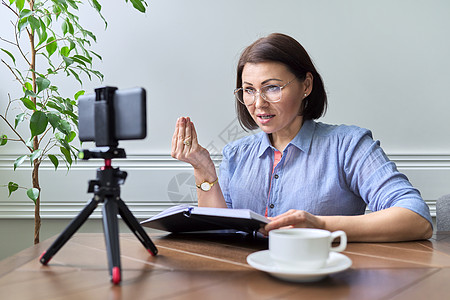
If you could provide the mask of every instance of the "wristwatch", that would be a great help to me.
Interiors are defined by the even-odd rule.
[[[211,190],[212,186],[216,183],[218,182],[218,178],[213,182],[211,183],[207,181],[205,181],[200,184],[196,184],[196,187],[202,190],[203,191],[207,192],[207,191]]]

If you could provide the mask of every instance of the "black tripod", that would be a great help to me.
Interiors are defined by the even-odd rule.
[[[95,193],[92,199],[78,215],[72,221],[47,250],[40,256],[40,262],[46,266],[50,260],[63,246],[88,218],[100,203],[104,203],[102,212],[103,214],[103,223],[107,254],[109,269],[111,280],[114,284],[119,284],[121,280],[121,267],[117,215],[119,214],[131,230],[153,257],[158,251],[153,243],[137,220],[120,197],[120,185],[124,183],[127,173],[111,166],[111,162],[113,158],[125,158],[126,155],[124,149],[112,147],[107,152],[97,151],[83,151],[83,159],[96,158],[104,158],[105,165],[97,170],[97,179],[89,181],[88,193]]]

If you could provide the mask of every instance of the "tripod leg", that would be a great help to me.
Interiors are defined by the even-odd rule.
[[[43,265],[47,265],[50,260],[63,246],[81,226],[95,209],[98,205],[98,201],[93,198],[77,216],[71,222],[53,243],[41,256],[39,260]]]
[[[123,201],[120,198],[117,202],[119,210],[119,214],[120,214],[122,218],[130,229],[141,242],[148,251],[153,256],[157,255],[158,251],[156,247],[140,224]]]
[[[118,213],[117,201],[109,196],[104,203],[103,212],[103,224],[105,236],[106,247],[110,274],[113,284],[119,284],[121,280],[121,267],[120,254],[119,235],[117,215]]]

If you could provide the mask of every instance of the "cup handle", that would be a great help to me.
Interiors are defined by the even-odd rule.
[[[335,247],[331,247],[330,250],[333,251],[337,252],[341,252],[344,250],[345,250],[347,243],[347,237],[345,232],[340,230],[338,231],[332,232],[330,238],[330,243],[332,243],[336,238],[340,237],[340,243],[339,245]]]

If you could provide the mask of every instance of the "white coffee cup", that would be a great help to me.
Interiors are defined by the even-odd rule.
[[[271,259],[280,267],[287,269],[318,269],[324,267],[329,256],[330,251],[340,252],[346,249],[347,241],[347,237],[344,231],[339,231],[331,232],[326,230],[306,228],[293,228],[289,229],[277,229],[269,232],[269,251]],[[340,242],[338,246],[332,247],[333,241],[340,236]]]

